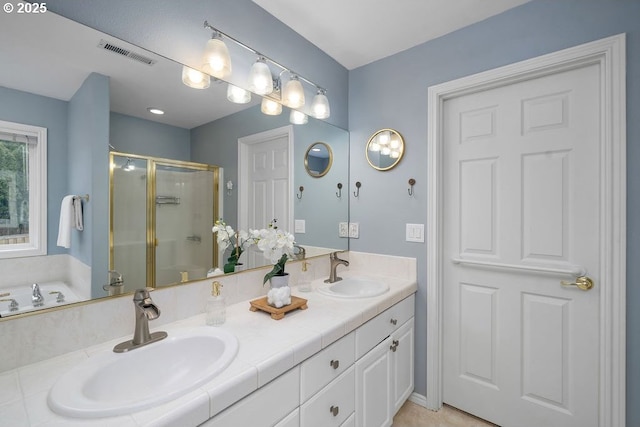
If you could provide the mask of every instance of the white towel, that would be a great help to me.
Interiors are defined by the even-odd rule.
[[[71,242],[71,232],[72,228],[79,230],[83,230],[82,205],[81,198],[72,195],[68,195],[63,198],[61,205],[58,238],[57,245],[66,248],[70,248]]]

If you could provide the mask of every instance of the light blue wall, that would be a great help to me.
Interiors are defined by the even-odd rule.
[[[76,0],[52,0],[46,2],[49,10],[182,63],[198,65],[207,39],[211,37],[211,32],[202,28],[205,19],[213,25],[273,59],[292,68],[296,72],[326,89],[331,105],[331,117],[328,121],[345,130],[348,126],[347,118],[348,74],[346,69],[312,44],[269,14],[250,0],[135,0],[96,0],[80,2]],[[241,72],[244,67],[236,64],[233,71]]]
[[[116,151],[147,156],[186,161],[190,161],[190,131],[186,129],[112,112],[110,116],[110,142]]]
[[[360,222],[361,239],[351,241],[351,250],[417,257],[419,263],[416,325],[416,392],[425,394],[426,318],[425,245],[404,242],[405,223],[425,223],[427,208],[427,90],[429,86],[536,56],[620,33],[627,32],[627,127],[628,149],[627,316],[627,426],[640,426],[640,334],[640,286],[633,280],[640,275],[640,214],[640,169],[634,166],[640,158],[640,4],[638,0],[535,0],[527,4],[427,43],[352,71],[349,80],[349,129],[351,133],[351,182],[363,181],[360,199],[351,198],[351,221]],[[397,128],[405,138],[407,146],[405,156],[398,167],[389,172],[378,172],[368,166],[364,154],[364,147],[369,136],[376,130],[385,127]],[[415,196],[410,198],[407,193],[407,179],[416,178]]]
[[[38,126],[47,128],[47,144],[48,148],[47,165],[47,254],[55,254],[66,253],[65,249],[56,246],[58,233],[60,202],[67,193],[67,102],[16,90],[0,87],[0,120]]]
[[[108,187],[109,98],[109,78],[99,74],[91,73],[69,102],[68,125],[68,149],[67,162],[68,194],[90,194],[90,201],[83,206],[85,231],[78,233],[73,233],[71,247],[69,253],[86,264],[92,266],[92,296],[103,296],[102,284],[106,283],[108,264],[108,227],[93,227],[93,224],[108,224]]]

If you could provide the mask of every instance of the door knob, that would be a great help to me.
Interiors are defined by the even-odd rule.
[[[580,276],[576,278],[575,282],[565,281],[560,282],[562,286],[574,286],[581,290],[586,291],[590,290],[595,285],[592,279],[586,276]]]

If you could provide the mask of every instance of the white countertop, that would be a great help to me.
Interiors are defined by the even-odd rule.
[[[98,352],[111,351],[114,345],[132,337],[126,336],[98,345],[13,370],[0,373],[0,426],[12,427],[61,426],[73,425],[82,426],[179,426],[198,425],[303,361],[393,305],[417,291],[417,284],[413,281],[391,277],[375,277],[391,286],[389,292],[377,297],[358,299],[344,299],[325,296],[316,292],[300,292],[293,286],[292,294],[308,300],[308,309],[288,312],[282,320],[272,320],[267,312],[250,312],[248,300],[227,307],[226,323],[220,327],[235,334],[239,342],[238,355],[225,371],[199,388],[173,401],[125,416],[93,419],[76,419],[63,417],[49,410],[46,400],[49,390],[60,376],[85,359]],[[160,330],[171,331],[180,328],[204,325],[206,317],[202,314],[156,328],[150,323],[151,331]],[[312,283],[315,287],[324,285],[320,279]]]

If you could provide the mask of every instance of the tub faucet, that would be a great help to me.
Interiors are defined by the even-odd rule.
[[[39,286],[37,283],[33,283],[35,284],[32,284],[32,305],[35,307],[39,307],[44,305],[44,298],[41,293]]]
[[[330,254],[330,277],[323,282],[328,283],[333,283],[342,280],[342,278],[337,276],[336,270],[338,265],[349,266],[349,261],[338,258],[338,252],[334,252]]]
[[[133,300],[135,309],[135,326],[133,340],[123,342],[115,346],[113,351],[117,353],[126,352],[163,339],[167,337],[167,332],[158,332],[150,333],[149,328],[148,321],[157,319],[160,315],[160,310],[155,304],[151,298],[148,289],[140,289],[135,291]]]

